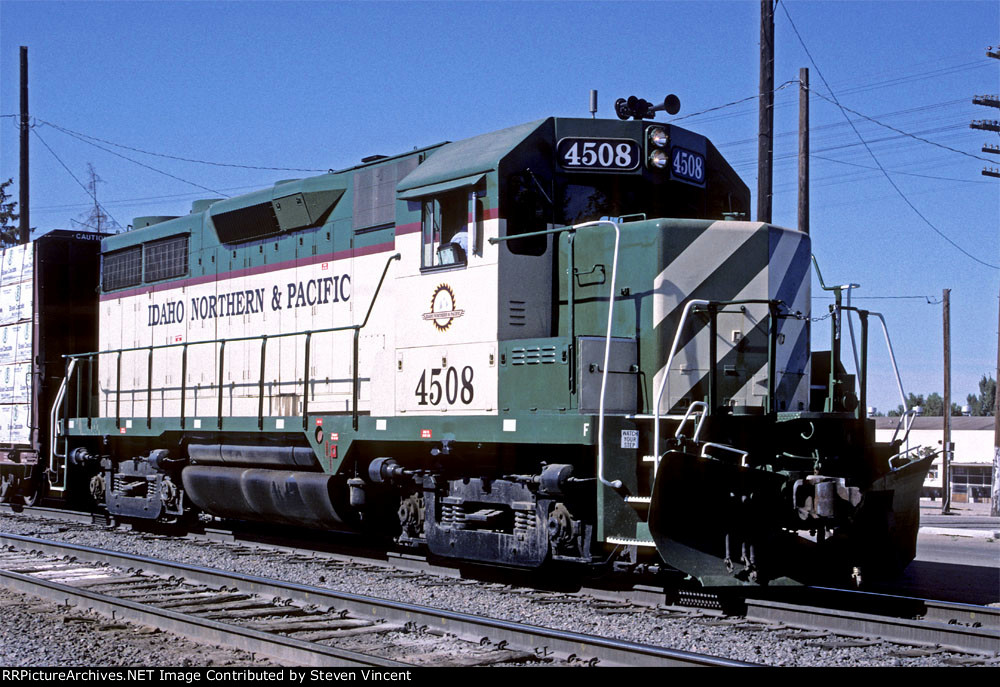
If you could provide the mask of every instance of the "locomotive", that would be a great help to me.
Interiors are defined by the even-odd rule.
[[[463,140],[363,160],[356,166],[230,198],[196,201],[188,215],[136,218],[130,231],[101,240],[99,270],[78,271],[76,312],[91,312],[90,343],[46,337],[46,355],[36,356],[34,381],[47,390],[35,414],[31,446],[9,449],[0,468],[18,468],[15,486],[30,497],[39,490],[70,500],[85,494],[112,517],[189,522],[193,516],[363,532],[440,557],[532,569],[557,561],[587,565],[658,560],[710,587],[893,574],[915,555],[919,491],[930,461],[899,453],[900,440],[881,445],[864,411],[865,357],[857,380],[839,362],[841,303],[834,305],[830,351],[810,352],[810,237],[796,230],[746,220],[750,191],[707,138],[677,126],[648,120],[649,111],[618,120],[551,117]]]

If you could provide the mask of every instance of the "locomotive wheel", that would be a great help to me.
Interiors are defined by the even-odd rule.
[[[88,487],[89,492],[94,504],[98,506],[105,506],[105,482],[103,473],[98,473],[91,478]]]
[[[43,484],[38,480],[25,480],[20,493],[22,504],[27,507],[33,507],[40,501],[43,496]]]
[[[21,494],[21,499],[23,506],[32,507],[37,503],[40,498],[39,490],[35,489],[31,489]]]
[[[15,476],[11,474],[6,474],[0,480],[0,500],[5,500],[14,494],[16,486],[16,480]]]

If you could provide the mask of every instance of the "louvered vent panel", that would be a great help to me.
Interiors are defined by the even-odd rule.
[[[517,300],[509,300],[509,324],[512,326],[526,326],[526,302]]]
[[[552,364],[556,363],[556,350],[555,346],[548,346],[538,347],[531,347],[515,348],[511,349],[511,365],[523,365]]]

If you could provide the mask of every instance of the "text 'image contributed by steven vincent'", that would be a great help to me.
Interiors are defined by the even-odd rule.
[[[27,682],[51,683],[73,681],[96,683],[115,683],[151,682],[180,684],[213,683],[265,683],[300,684],[322,682],[401,682],[413,680],[412,670],[387,670],[356,668],[174,668],[85,669],[5,668],[0,671],[0,677],[4,683]]]

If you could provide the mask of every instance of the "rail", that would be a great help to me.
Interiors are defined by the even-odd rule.
[[[218,388],[216,421],[218,430],[223,428],[225,351],[227,344],[260,341],[260,376],[258,380],[258,404],[257,417],[258,429],[263,429],[267,342],[271,340],[305,336],[303,365],[302,430],[308,429],[311,349],[312,337],[319,334],[353,331],[352,392],[352,424],[355,432],[359,425],[360,376],[358,367],[360,333],[367,325],[391,263],[402,256],[397,253],[388,258],[363,320],[360,324],[348,325],[305,331],[217,339],[125,348],[66,355],[67,371],[61,383],[51,410],[51,435],[49,462],[51,488],[55,491],[63,491],[66,471],[67,451],[59,452],[57,442],[59,410],[62,406],[62,419],[68,419],[67,390],[76,370],[85,362],[89,371],[87,398],[91,399],[93,388],[92,371],[95,360],[102,355],[116,355],[115,416],[116,427],[122,428],[121,401],[122,353],[147,352],[146,421],[147,429],[152,427],[152,415],[154,352],[171,349],[181,349],[180,425],[182,429],[187,427],[186,399],[190,389],[187,380],[188,350],[196,346],[218,346]],[[77,375],[77,413],[81,411],[82,383],[81,375]],[[88,424],[93,420],[92,400],[87,400],[86,417]]]
[[[85,564],[92,562],[143,573],[146,577],[161,576],[214,589],[230,589],[237,593],[284,599],[294,605],[333,609],[354,617],[383,620],[387,625],[411,625],[430,628],[430,635],[453,635],[462,640],[583,664],[582,656],[590,658],[591,664],[618,667],[716,666],[732,667],[749,665],[735,660],[570,631],[528,625],[498,618],[361,595],[356,593],[282,581],[258,576],[20,535],[0,533],[0,544],[21,551],[32,551]],[[133,620],[188,635],[193,631],[213,642],[228,640],[234,630],[243,638],[255,634],[251,628],[211,620],[200,613],[186,629],[172,626],[180,611],[155,607],[131,596],[131,610],[122,610],[127,604],[115,604],[78,585],[62,584],[51,579],[6,573],[2,576],[24,590],[30,582],[32,593],[65,603],[68,598],[108,614],[113,610]],[[270,641],[280,641],[284,646],[317,649],[324,652],[324,665],[345,665],[344,660],[361,656],[345,649],[272,635]],[[305,665],[310,659],[305,653],[289,654],[283,651],[280,659],[296,665]],[[382,665],[406,659],[395,656],[375,660]],[[249,650],[268,653],[267,649],[254,647]],[[133,610],[149,614],[140,617]]]

